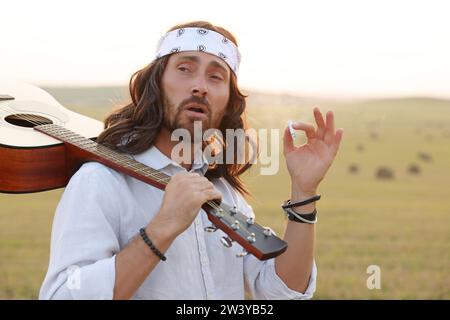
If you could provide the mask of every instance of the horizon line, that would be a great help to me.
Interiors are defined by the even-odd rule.
[[[450,95],[445,95],[421,93],[389,93],[385,94],[377,93],[351,93],[339,94],[327,92],[317,93],[319,92],[297,92],[286,90],[276,90],[278,89],[271,90],[246,87],[242,86],[240,90],[249,93],[265,94],[279,96],[291,96],[299,98],[308,99],[339,100],[364,100],[368,99],[373,100],[400,99],[425,99],[450,100]],[[36,84],[36,86],[43,88],[70,89],[85,89],[108,88],[128,88],[128,84],[124,85],[116,84],[99,84],[95,85],[91,84],[82,85],[76,84],[73,85],[69,84],[60,85],[44,84]]]

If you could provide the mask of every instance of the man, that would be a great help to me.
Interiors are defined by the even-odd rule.
[[[224,234],[221,230],[208,234],[204,228],[210,226],[206,214],[200,207],[207,201],[219,198],[225,203],[232,205],[249,217],[254,217],[253,210],[241,196],[247,192],[239,176],[250,167],[250,163],[209,164],[202,155],[191,148],[192,162],[176,162],[172,152],[178,141],[172,141],[171,134],[175,129],[184,129],[194,134],[194,122],[201,122],[203,130],[216,128],[224,133],[226,129],[245,129],[245,98],[237,87],[237,73],[240,58],[235,39],[228,31],[205,22],[194,22],[172,28],[160,41],[156,58],[150,65],[135,73],[130,82],[131,103],[109,116],[105,122],[105,130],[97,140],[104,145],[128,154],[144,164],[172,176],[164,192],[97,163],[85,163],[70,181],[58,206],[53,226],[49,269],[40,293],[42,299],[243,299],[246,291],[255,299],[300,299],[311,298],[315,289],[316,273],[314,260],[315,202],[291,208],[284,237],[288,244],[288,250],[278,258],[261,261],[250,255],[238,259],[239,244],[226,249],[219,240]],[[308,143],[296,148],[286,127],[284,139],[284,153],[292,184],[290,203],[295,204],[315,196],[319,185],[337,153],[343,131],[334,129],[333,112],[328,112],[325,121],[317,107],[314,111],[317,127],[296,121],[293,128],[306,131]],[[222,152],[227,148],[226,140]]]

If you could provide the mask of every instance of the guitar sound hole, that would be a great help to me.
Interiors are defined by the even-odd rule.
[[[38,115],[30,114],[15,114],[5,117],[5,121],[13,125],[30,128],[34,127],[38,125],[50,124],[54,123],[49,119]]]

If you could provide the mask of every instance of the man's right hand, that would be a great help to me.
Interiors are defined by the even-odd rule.
[[[160,210],[150,224],[157,225],[165,230],[166,236],[176,237],[190,226],[204,203],[210,200],[217,199],[221,200],[221,194],[207,178],[196,173],[181,172],[174,175],[166,186]]]

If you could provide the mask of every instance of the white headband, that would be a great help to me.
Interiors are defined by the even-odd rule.
[[[186,51],[199,51],[209,53],[217,56],[227,63],[233,72],[237,75],[241,58],[237,46],[230,40],[219,33],[208,29],[200,28],[180,28],[167,33],[161,38],[158,44],[156,54],[156,59],[169,54]]]

